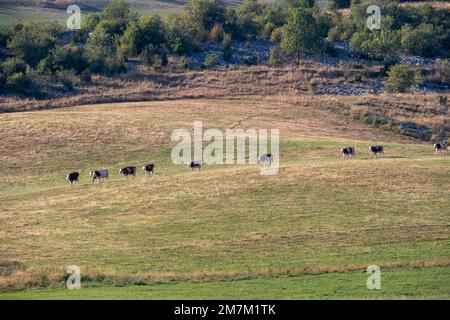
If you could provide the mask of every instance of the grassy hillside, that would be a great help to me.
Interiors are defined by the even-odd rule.
[[[0,275],[0,287],[4,291],[26,287],[63,286],[66,265],[73,264],[81,267],[84,286],[103,286],[70,293],[57,289],[0,294],[2,298],[65,297],[136,297],[135,289],[147,298],[202,298],[216,291],[216,298],[262,297],[267,298],[337,297],[374,298],[365,287],[365,268],[371,264],[379,264],[386,273],[385,287],[376,297],[449,297],[443,284],[449,282],[450,217],[449,204],[450,176],[449,155],[434,155],[431,146],[397,134],[372,128],[330,112],[320,105],[302,105],[278,98],[249,97],[237,99],[206,99],[95,105],[34,112],[1,114],[0,173],[0,262],[19,261],[17,268]],[[281,135],[281,167],[278,176],[260,176],[258,166],[207,166],[200,172],[192,172],[183,166],[172,164],[170,158],[170,134],[175,127],[192,130],[193,120],[203,120],[203,127],[279,128]],[[136,179],[126,181],[118,175],[119,167],[130,164],[140,166],[149,161],[156,162],[156,175],[148,178],[141,173]],[[106,166],[112,173],[111,181],[100,185],[91,183],[87,177],[89,170]],[[366,150],[371,143],[384,143],[386,152],[384,158],[372,159]],[[348,145],[356,145],[357,160],[339,159],[339,148]],[[71,170],[81,171],[80,185],[70,188],[63,175]],[[127,287],[119,290],[115,285],[131,285],[137,283],[153,284],[143,288]],[[250,294],[243,288],[254,288]],[[167,293],[173,287],[177,293]],[[162,284],[171,281],[178,284]]]

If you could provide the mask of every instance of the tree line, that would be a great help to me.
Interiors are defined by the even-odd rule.
[[[7,54],[0,58],[0,92],[4,92],[40,96],[42,83],[59,82],[67,89],[72,89],[77,82],[90,82],[92,74],[114,75],[126,71],[125,62],[130,58],[138,58],[145,64],[157,70],[162,70],[168,66],[170,54],[176,56],[175,63],[171,68],[186,69],[190,67],[187,57],[194,52],[202,50],[204,43],[208,42],[220,45],[224,60],[231,61],[233,56],[232,42],[262,39],[272,42],[269,63],[273,65],[288,63],[298,63],[305,54],[317,53],[336,54],[333,41],[347,41],[356,55],[381,62],[390,66],[396,63],[400,54],[448,58],[450,41],[449,36],[450,10],[435,9],[430,6],[408,7],[388,1],[381,1],[382,21],[381,30],[369,30],[366,26],[368,1],[331,1],[330,9],[351,6],[351,15],[347,18],[338,10],[320,10],[313,0],[290,0],[277,4],[266,4],[256,0],[246,0],[236,8],[226,7],[218,0],[189,0],[181,12],[163,18],[158,15],[140,16],[122,0],[114,0],[101,11],[83,17],[82,29],[69,32],[56,22],[37,22],[17,23],[0,34],[0,46]],[[214,66],[217,62],[217,57],[207,55],[202,66],[206,68]]]

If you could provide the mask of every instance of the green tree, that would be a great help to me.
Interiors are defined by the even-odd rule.
[[[156,49],[161,48],[166,42],[166,32],[164,24],[159,15],[149,15],[151,16],[142,17],[137,24],[132,24],[126,31],[121,41],[121,46],[125,53],[132,54],[141,54],[145,47],[152,45]]]
[[[432,57],[436,55],[439,41],[436,30],[434,29],[433,25],[429,24],[421,24],[414,28],[409,25],[403,26],[401,30],[401,43],[402,51],[409,54],[427,57]]]
[[[442,83],[446,85],[450,85],[450,62],[447,58],[447,60],[440,60],[436,65],[436,73],[438,80]]]
[[[85,49],[84,56],[91,65],[94,71],[109,73],[115,73],[124,71],[124,56],[118,49],[118,41],[117,37],[113,37],[106,33],[104,29],[99,26],[94,30],[86,44]]]
[[[57,24],[40,22],[38,23],[34,23],[20,24],[13,27],[10,32],[11,36],[7,46],[16,52],[18,56],[22,57],[29,65],[33,67],[37,65],[48,53],[55,45],[57,41],[56,35],[61,29]]]
[[[58,45],[50,51],[49,55],[38,64],[38,71],[43,74],[48,73],[52,74],[57,71],[68,70],[73,70],[78,74],[85,70],[88,66],[86,61],[82,55],[82,50],[75,46],[60,46]]]
[[[212,29],[215,24],[223,24],[225,21],[225,7],[220,1],[216,0],[189,0],[185,7],[184,12],[189,22],[190,26],[194,29],[198,31],[206,30],[208,31]]]
[[[402,64],[398,64],[391,67],[388,73],[388,77],[384,84],[385,89],[390,92],[395,91],[400,92],[404,92],[408,91],[411,87],[416,86],[420,83],[420,76],[418,72],[410,68],[406,65]]]
[[[319,33],[319,28],[313,16],[310,11],[304,8],[294,8],[290,9],[287,22],[283,28],[282,33],[281,47],[288,57],[295,58],[298,65],[302,55],[320,51],[322,44],[322,40]]]
[[[2,72],[5,76],[9,76],[15,73],[26,73],[27,69],[27,65],[25,61],[19,57],[14,57],[6,59],[1,66]]]

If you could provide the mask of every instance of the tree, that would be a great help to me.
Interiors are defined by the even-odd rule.
[[[56,35],[61,29],[56,23],[46,23],[40,22],[38,23],[28,23],[23,25],[21,24],[14,26],[11,30],[11,38],[7,46],[11,49],[17,52],[18,56],[24,59],[29,65],[33,67],[37,65],[41,59],[43,59],[56,44]]]
[[[421,24],[413,29],[410,25],[405,25],[401,30],[401,44],[402,50],[406,53],[414,55],[428,57],[432,57],[436,55],[439,41],[435,30],[432,24]]]
[[[84,58],[92,65],[95,71],[110,73],[120,72],[124,70],[124,56],[118,49],[118,42],[117,37],[113,37],[106,33],[105,30],[98,25],[91,35],[85,46]]]
[[[212,29],[215,24],[223,24],[225,20],[225,8],[223,4],[217,0],[189,0],[185,7],[184,12],[188,20],[191,27],[196,30],[199,31],[207,30],[208,31]]]
[[[126,31],[121,41],[122,50],[127,53],[137,54],[140,55],[146,46],[151,45],[156,49],[161,48],[166,42],[166,34],[165,27],[159,15],[149,15],[151,16],[142,17],[137,24],[132,24]]]
[[[440,60],[436,65],[436,71],[438,80],[442,83],[446,85],[450,85],[450,62],[447,58],[447,60]]]
[[[11,75],[15,73],[26,73],[27,69],[27,65],[25,61],[22,59],[18,57],[12,57],[14,58],[9,58],[4,61],[1,66],[2,72],[6,77]]]
[[[172,52],[180,55],[184,55],[188,54],[192,51],[193,47],[193,39],[195,35],[195,31],[187,27],[187,22],[185,17],[174,14],[170,14],[166,19],[165,27],[166,27],[167,46]]]
[[[306,8],[293,8],[290,9],[287,22],[283,28],[281,46],[286,55],[292,58],[296,58],[297,64],[299,64],[300,59],[303,54],[317,52],[319,51],[322,45],[322,40],[319,33],[319,28],[312,14]]]
[[[398,64],[391,67],[391,68],[388,72],[388,77],[384,84],[385,89],[390,92],[395,91],[400,92],[404,92],[408,91],[411,87],[416,86],[420,83],[420,75],[416,71],[411,69],[406,65],[402,64]]]
[[[358,53],[366,55],[373,59],[386,61],[393,58],[396,54],[399,47],[399,39],[396,33],[388,30],[380,30],[375,31],[371,31],[367,40],[362,43]]]
[[[83,71],[88,67],[86,60],[82,57],[82,50],[75,46],[60,46],[58,45],[50,51],[49,55],[38,64],[38,71],[42,74],[48,73],[52,74],[58,71],[67,70],[72,70],[79,74]]]

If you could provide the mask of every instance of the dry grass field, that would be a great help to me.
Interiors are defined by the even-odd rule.
[[[450,260],[450,155],[434,155],[431,144],[392,132],[374,128],[330,110],[330,104],[336,104],[336,97],[295,96],[258,96],[88,105],[30,112],[0,114],[0,290],[0,298],[105,298],[322,298],[449,298]],[[192,130],[194,120],[203,121],[203,128],[276,128],[280,130],[280,173],[273,176],[261,176],[257,165],[206,165],[201,172],[192,172],[184,166],[173,164],[170,159],[172,131],[177,128]],[[140,172],[134,180],[126,180],[118,174],[119,168],[128,165],[141,166],[149,161],[156,164],[156,175],[147,178]],[[386,274],[381,292],[370,291],[365,286],[366,266],[378,264]],[[76,293],[63,289],[66,265],[80,265],[82,276],[82,290]],[[100,167],[111,169],[110,182],[92,185],[87,172]],[[339,148],[349,145],[357,146],[356,160],[344,160],[339,157]],[[385,156],[372,159],[367,150],[373,142],[385,145]],[[72,169],[81,172],[80,184],[71,188],[63,176]],[[403,98],[392,96],[386,99],[393,106]],[[406,112],[401,107],[390,112]]]

